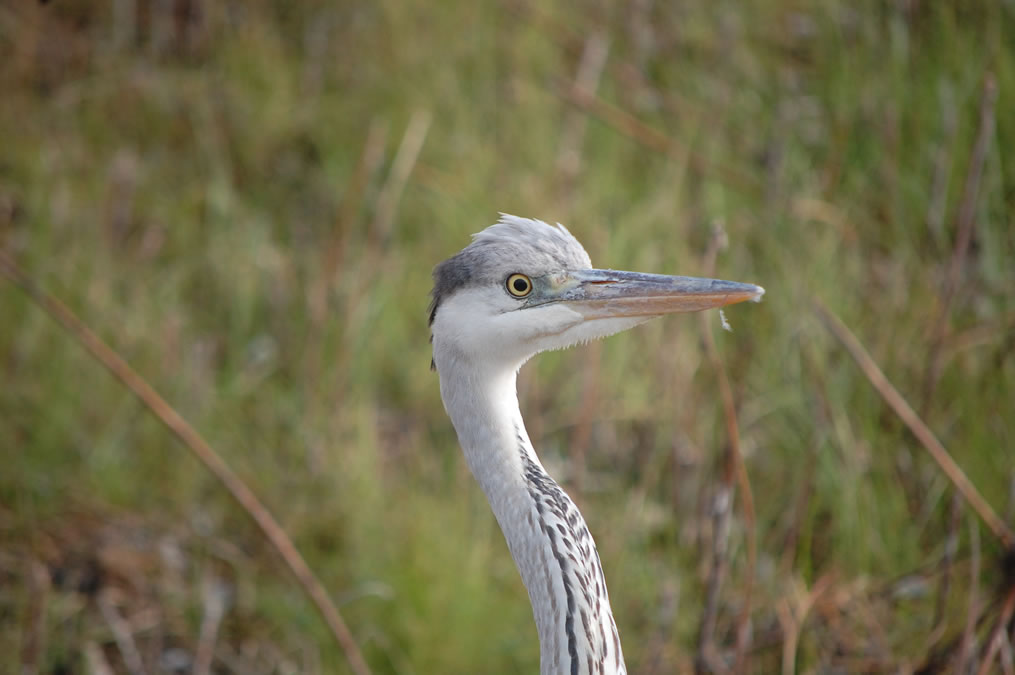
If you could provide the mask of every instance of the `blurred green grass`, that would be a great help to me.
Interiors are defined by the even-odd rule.
[[[1012,516],[1015,289],[1015,49],[1015,5],[999,3],[807,2],[667,4],[379,3],[131,3],[13,3],[0,8],[0,242],[47,288],[59,295],[177,406],[270,506],[334,596],[377,673],[534,672],[539,655],[527,599],[487,505],[465,469],[429,364],[425,310],[431,269],[504,211],[565,223],[604,267],[699,275],[713,222],[723,222],[731,244],[719,257],[716,276],[762,284],[768,291],[764,304],[729,311],[735,332],[715,334],[734,387],[758,516],[759,561],[752,615],[759,673],[780,667],[778,607],[821,579],[835,578],[845,613],[879,617],[880,633],[843,647],[845,628],[823,615],[802,628],[799,668],[856,670],[863,657],[894,670],[927,659],[939,578],[933,573],[948,543],[951,499],[948,484],[810,312],[810,298],[817,295],[849,324],[994,506]],[[25,566],[58,555],[63,533],[139,516],[145,532],[176,532],[187,560],[180,589],[153,594],[174,639],[191,646],[200,624],[199,578],[224,564],[237,590],[222,640],[273,645],[298,672],[339,672],[345,664],[310,605],[223,490],[140,405],[10,285],[0,291],[4,388],[0,388],[0,435],[8,460],[0,478],[0,615],[0,652],[22,653],[32,601]],[[599,544],[631,672],[673,672],[692,663],[707,570],[709,497],[716,489],[725,434],[714,374],[703,355],[699,320],[668,318],[595,346],[541,357],[523,371],[520,395],[536,447],[581,505]],[[923,400],[988,75],[997,83],[996,115],[975,202],[975,231],[946,323],[940,384]],[[598,33],[610,46],[597,95],[673,140],[662,153],[567,102],[585,40]],[[71,599],[69,609],[48,612],[42,659],[49,669],[80,666],[82,643],[110,639]],[[960,635],[965,624],[970,546],[964,517],[946,606],[945,636]],[[732,631],[745,581],[744,522],[735,521],[720,627]],[[430,115],[424,143],[403,191],[389,180],[406,128],[417,114]],[[579,171],[568,176],[557,160],[569,129],[584,118]],[[983,593],[999,584],[996,543],[984,537]],[[915,575],[926,581],[916,596],[893,595],[894,582]],[[393,221],[377,222],[390,196],[397,198]],[[582,462],[569,449],[588,438]]]

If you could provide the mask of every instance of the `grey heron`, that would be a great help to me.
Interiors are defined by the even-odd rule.
[[[498,222],[479,233],[465,249],[436,266],[429,316],[433,353],[432,367],[439,373],[441,395],[470,469],[488,499],[529,595],[540,644],[540,674],[609,675],[627,673],[597,549],[582,515],[571,499],[544,469],[525,430],[516,393],[516,372],[534,354],[615,334],[666,313],[697,311],[760,298],[765,290],[756,285],[718,280],[595,269],[582,245],[563,226],[502,214]]]

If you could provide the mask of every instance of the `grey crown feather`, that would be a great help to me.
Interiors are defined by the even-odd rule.
[[[459,253],[440,263],[433,270],[434,285],[428,310],[429,317],[428,324],[432,326],[442,301],[458,290],[468,286],[501,283],[512,273],[521,272],[533,277],[567,269],[587,269],[591,267],[591,261],[583,246],[563,225],[557,223],[555,227],[542,221],[501,213],[498,222],[473,235],[473,241]],[[430,370],[437,369],[432,358]]]
[[[457,254],[437,265],[433,272],[434,285],[429,308],[429,322],[431,326],[442,301],[461,288],[469,286],[502,283],[511,273],[520,272],[535,278],[547,273],[569,269],[587,269],[591,267],[590,258],[581,244],[563,225],[552,226],[542,221],[501,213],[497,223],[474,235],[471,243]]]

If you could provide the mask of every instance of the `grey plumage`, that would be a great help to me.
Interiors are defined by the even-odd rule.
[[[433,271],[434,284],[429,309],[429,321],[431,325],[442,300],[464,286],[498,283],[512,273],[523,271],[532,276],[568,269],[587,269],[591,267],[591,261],[583,246],[563,225],[552,226],[542,221],[515,217],[504,213],[497,223],[474,235],[472,243],[457,254],[437,265]]]
[[[466,248],[436,267],[429,316],[434,359],[440,378],[441,396],[470,469],[488,499],[527,590],[540,642],[541,675],[623,675],[627,671],[600,561],[591,533],[577,507],[542,466],[526,432],[517,400],[516,379],[519,368],[536,353],[608,336],[665,313],[700,310],[757,298],[765,291],[757,286],[725,281],[592,269],[587,252],[565,228],[503,214],[498,222],[477,235]]]

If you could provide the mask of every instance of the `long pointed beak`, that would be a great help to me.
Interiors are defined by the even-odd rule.
[[[536,284],[536,291],[527,306],[535,306],[552,302],[563,302],[589,319],[620,317],[655,316],[671,313],[692,312],[715,308],[746,301],[759,301],[765,292],[762,287],[751,284],[712,279],[608,270],[591,269],[550,275]]]

